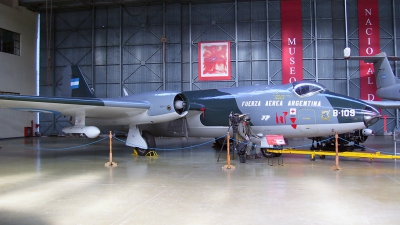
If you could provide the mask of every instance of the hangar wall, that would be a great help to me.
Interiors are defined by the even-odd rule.
[[[152,4],[140,6],[118,5],[80,10],[62,11],[47,15],[53,23],[46,27],[46,16],[41,16],[41,37],[52,36],[49,42],[45,38],[41,38],[40,95],[59,95],[62,68],[70,64],[78,64],[98,97],[112,97],[121,96],[124,88],[129,94],[158,90],[174,90],[181,91],[261,84],[280,84],[282,79],[282,61],[280,11],[280,1],[234,1],[225,3],[183,4]],[[358,37],[357,0],[336,0],[330,1],[302,0],[303,48],[303,67],[304,79],[320,82],[333,91],[359,98],[359,82],[358,65],[350,64],[343,60],[343,49],[347,46],[352,47],[352,55],[358,55]],[[206,41],[231,41],[232,81],[199,82],[197,75],[197,53],[198,43]],[[379,0],[379,10],[381,29],[381,49],[391,56],[397,53],[399,40],[396,20],[400,14],[394,0]],[[41,115],[42,132],[56,132],[69,124],[68,118]],[[397,112],[387,111],[390,116],[389,130],[394,128]],[[374,129],[379,132],[383,126],[381,121]],[[47,56],[51,56],[51,63],[47,64]]]
[[[37,85],[36,77],[37,71],[36,65],[37,25],[37,13],[32,12],[21,7],[12,8],[3,4],[0,4],[0,28],[15,32],[20,34],[20,56],[16,55],[0,52],[0,92],[12,92],[19,93],[23,95],[36,95]],[[36,113],[30,113],[18,111],[1,109],[0,112],[0,123],[2,128],[8,128],[6,129],[0,129],[0,138],[19,137],[24,136],[24,127],[31,127],[31,120],[35,125],[37,122],[37,117]]]

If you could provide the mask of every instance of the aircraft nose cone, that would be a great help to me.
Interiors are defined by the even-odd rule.
[[[376,123],[379,119],[381,115],[380,114],[378,110],[371,106],[367,105],[364,110],[364,114],[363,118],[365,126],[368,127]]]

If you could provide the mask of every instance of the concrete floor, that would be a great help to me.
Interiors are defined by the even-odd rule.
[[[131,156],[132,150],[117,140],[113,140],[113,160],[119,164],[116,168],[110,168],[103,166],[109,159],[109,142],[107,138],[100,142],[88,145],[92,140],[76,137],[43,137],[38,138],[13,139],[0,141],[1,162],[0,167],[0,224],[175,224],[358,224],[400,224],[400,166],[398,160],[376,160],[371,163],[368,159],[339,159],[342,170],[334,171],[330,169],[335,163],[334,157],[328,157],[324,160],[309,161],[309,156],[295,155],[283,155],[284,163],[281,167],[275,158],[274,166],[269,166],[266,158],[249,160],[244,164],[239,163],[237,155],[231,164],[237,167],[233,170],[222,170],[226,162],[226,153],[222,150],[221,160],[217,162],[219,150],[213,149],[212,142],[182,150],[167,150],[158,152],[158,158]],[[157,139],[158,147],[170,149],[204,143],[210,139]],[[393,137],[389,136],[371,137],[365,144],[372,149],[393,152]],[[289,142],[291,147],[310,143],[309,139],[296,139]],[[67,149],[79,145],[86,145],[77,149]]]

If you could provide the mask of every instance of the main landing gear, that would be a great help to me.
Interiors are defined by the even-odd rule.
[[[312,138],[312,143],[310,149],[311,150],[316,150],[331,151],[335,151],[335,145],[334,140],[324,140],[320,138],[316,137],[318,138]],[[362,152],[365,148],[366,147],[359,145],[359,143],[355,143],[344,141],[340,139],[338,142],[339,146],[339,152],[344,152],[353,151],[357,148],[360,148]]]
[[[156,146],[155,138],[154,137],[151,133],[147,131],[143,131],[142,134],[142,136],[146,143],[148,147],[148,149],[138,148],[140,147],[135,147],[134,149],[137,153],[137,154],[141,156],[145,156],[149,155],[152,156],[156,156],[157,154],[155,150],[154,150]]]

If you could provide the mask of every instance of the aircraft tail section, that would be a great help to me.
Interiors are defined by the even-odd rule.
[[[389,60],[395,61],[400,59],[400,58],[396,57],[388,57],[384,51],[376,55],[370,56],[350,56],[350,50],[346,48],[344,52],[345,54],[345,59],[350,60],[362,60],[367,63],[373,63],[374,67],[375,75],[375,79],[377,88],[376,95],[382,99],[388,99],[393,100],[400,101],[398,94],[400,89],[400,79],[396,77],[390,65]]]
[[[375,76],[377,88],[378,89],[385,87],[392,86],[395,84],[400,83],[400,81],[394,74],[390,65],[389,60],[385,52],[382,52],[378,54],[373,56],[346,56],[345,59],[350,60],[362,60],[367,63],[372,63],[374,64]],[[394,57],[390,57],[390,59],[395,60],[400,60]]]
[[[61,93],[63,97],[80,97],[95,98],[95,96],[92,90],[89,86],[85,78],[80,69],[77,65],[71,65],[66,67],[63,71],[63,82],[62,86]]]

